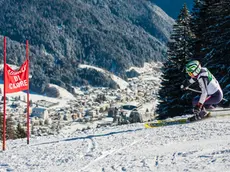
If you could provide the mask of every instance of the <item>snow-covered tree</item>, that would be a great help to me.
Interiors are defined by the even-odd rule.
[[[22,127],[20,123],[18,123],[16,130],[16,134],[17,138],[25,138],[26,136],[26,132]]]
[[[2,140],[3,130],[3,113],[0,112],[0,137],[1,135],[0,140]]]
[[[194,57],[195,58],[201,61],[203,65],[208,67],[215,76],[220,83],[224,91],[224,97],[230,99],[230,90],[229,92],[230,84],[230,67],[229,69],[230,63],[230,41],[229,43],[230,37],[230,0],[194,0],[194,6],[192,10],[191,28],[195,36],[193,43]]]
[[[192,51],[194,56],[193,57],[193,58],[202,62],[203,60],[204,55],[202,51],[201,51],[203,46],[202,43],[203,43],[202,41],[204,29],[205,11],[205,2],[202,0],[194,0],[194,5],[192,9],[191,15],[191,19],[190,23],[191,29],[194,34],[194,40],[191,42],[193,46]]]
[[[17,138],[15,132],[14,126],[12,125],[14,125],[14,121],[13,121],[12,117],[8,117],[6,121],[6,139],[16,139]]]
[[[163,76],[161,84],[162,86],[159,92],[159,100],[160,104],[157,107],[157,112],[160,118],[163,118],[177,116],[185,114],[187,110],[191,110],[191,103],[189,103],[188,99],[180,89],[180,85],[186,80],[185,68],[185,64],[190,60],[192,56],[191,51],[191,44],[193,37],[190,27],[190,19],[191,17],[187,8],[186,5],[184,5],[173,28],[173,32],[171,36],[171,41],[168,45],[169,48],[168,53],[168,60],[164,64],[163,69],[162,67]]]
[[[209,5],[207,9],[207,14],[206,25],[204,35],[206,37],[205,42],[206,47],[203,48],[205,48],[207,53],[212,53],[212,58],[208,58],[208,56],[207,55],[205,61],[206,59],[207,64],[217,78],[220,82],[222,89],[223,87],[225,98],[226,98],[230,99],[230,94],[229,90],[230,86],[230,51],[230,10],[229,5],[230,7],[230,1],[228,0],[221,0],[217,1],[215,0],[211,0]]]

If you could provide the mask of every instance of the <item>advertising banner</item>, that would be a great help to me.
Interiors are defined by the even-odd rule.
[[[6,64],[5,69],[5,79],[6,93],[12,93],[21,91],[26,90],[28,90],[29,81],[28,70],[28,60],[26,60],[22,65],[19,70],[13,70],[10,66]]]

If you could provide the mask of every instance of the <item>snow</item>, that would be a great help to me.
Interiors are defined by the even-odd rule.
[[[12,69],[17,70],[21,67],[15,65],[9,64],[8,64]],[[0,70],[3,70],[4,66],[4,64],[0,64]]]
[[[30,144],[26,145],[26,139],[6,140],[6,150],[0,152],[0,172],[10,171],[19,172],[102,172],[112,172],[116,171],[137,172],[173,172],[188,171],[194,172],[198,171],[207,172],[214,172],[219,171],[224,172],[228,172],[230,168],[230,116],[211,118],[204,120],[189,124],[167,126],[150,129],[145,129],[143,123],[96,128],[97,124],[104,121],[86,122],[88,123],[69,122],[67,125],[60,129],[59,134],[53,135],[30,138]],[[53,102],[60,101],[59,106],[68,106],[68,100],[74,98],[66,90],[59,88],[62,99],[57,99],[31,93],[30,96],[33,101],[40,99]],[[146,74],[136,79],[146,81],[153,80],[157,80],[157,77],[152,77],[148,69],[148,64],[145,64],[144,69],[138,69]],[[149,109],[155,105],[154,102],[148,102],[142,106]],[[27,95],[23,92],[20,92],[7,95]],[[90,129],[82,131],[81,129],[89,127]],[[106,118],[104,122],[112,119]],[[82,93],[77,87],[78,93]],[[51,85],[57,87],[59,86]]]
[[[45,100],[46,101],[55,103],[59,103],[59,104],[55,106],[51,106],[53,107],[51,108],[64,107],[68,106],[68,101],[66,100],[71,100],[75,99],[73,95],[71,94],[66,90],[58,86],[51,84],[50,85],[58,88],[60,92],[60,98],[54,98],[45,96],[30,92],[30,100],[32,100],[34,102],[41,100]],[[15,92],[17,93],[13,93],[7,94],[8,99],[9,98],[19,96],[20,96],[26,100],[27,93],[25,92]],[[3,82],[4,81],[0,80],[0,89],[4,90],[4,87]]]
[[[147,63],[145,62],[143,67],[132,67],[127,70],[127,71],[131,71],[132,69],[136,71],[140,74],[142,74],[142,73],[150,71],[153,67],[157,67],[160,68],[158,67],[163,65],[160,63]]]
[[[51,136],[32,138],[28,146],[25,139],[19,140],[7,140],[7,150],[0,153],[0,171],[37,172],[43,171],[68,172],[95,172],[104,171],[108,172],[117,171],[124,171],[131,172],[135,171],[142,172],[149,172],[153,171],[164,172],[168,171],[172,172],[183,171],[197,171],[214,172],[218,171],[225,172],[229,171],[230,167],[230,117],[212,118],[194,123],[190,124],[168,126],[149,129],[145,129],[142,124],[137,124],[108,127],[86,130],[82,132],[71,130],[69,133],[65,132],[55,136]]]
[[[59,104],[55,106],[51,106],[53,107],[51,108],[64,107],[68,106],[68,100],[76,100],[76,98],[69,92],[65,89],[56,85],[52,84],[49,84],[49,86],[54,87],[58,89],[60,93],[60,97],[58,98],[53,98],[42,95],[40,95],[36,93],[30,92],[30,100],[34,100],[32,101],[35,102],[39,100],[43,100],[55,103],[59,103]],[[15,92],[17,93],[12,93],[5,95],[10,98],[11,97],[20,96],[26,99],[27,93],[25,92]],[[0,88],[2,91],[3,93],[4,87],[3,81],[1,78],[0,81]],[[19,67],[15,65],[9,64],[8,64],[12,69],[17,70]],[[0,64],[0,70],[4,70],[3,69],[4,64]],[[76,92],[81,93],[79,89],[75,88]]]
[[[93,66],[82,64],[80,64],[79,67],[82,68],[89,68],[94,69],[105,74],[106,75],[112,76],[110,77],[119,85],[120,89],[124,89],[128,87],[126,86],[130,85],[125,81],[119,77],[111,73],[106,70],[104,70],[100,68]]]
[[[76,98],[72,95],[74,94],[72,94],[65,89],[61,87],[54,84],[49,84],[50,87],[54,87],[58,89],[60,94],[60,98],[71,100],[75,100]]]

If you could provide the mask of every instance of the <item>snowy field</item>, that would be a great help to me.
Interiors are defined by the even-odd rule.
[[[83,132],[78,131],[64,132],[56,136],[32,138],[30,144],[26,146],[26,139],[21,140],[7,141],[7,150],[0,153],[0,171],[29,172],[125,172],[176,172],[180,171],[193,172],[201,171],[210,172],[230,172],[230,117],[220,117],[218,118],[212,118],[202,121],[190,124],[178,125],[149,129],[145,129],[142,124],[137,124],[100,128],[92,130],[87,130]]]

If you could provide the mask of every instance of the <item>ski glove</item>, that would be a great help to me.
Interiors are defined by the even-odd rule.
[[[180,87],[182,91],[187,90],[188,87],[183,85],[180,86]]]

